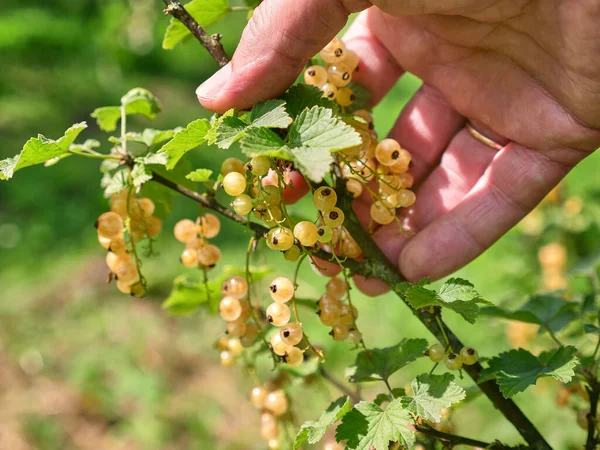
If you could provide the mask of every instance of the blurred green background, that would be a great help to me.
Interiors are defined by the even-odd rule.
[[[253,384],[238,370],[221,368],[212,343],[224,328],[222,322],[201,312],[185,318],[168,318],[159,305],[168,294],[174,277],[184,271],[177,261],[181,248],[169,232],[177,219],[196,216],[196,205],[179,198],[157,243],[159,255],[143,265],[151,288],[145,299],[130,299],[105,284],[104,251],[97,245],[93,221],[108,207],[100,192],[97,162],[72,159],[50,168],[38,166],[18,173],[13,180],[0,184],[0,449],[264,449],[258,434],[259,415],[248,404],[245,397]],[[161,50],[161,37],[169,20],[161,14],[161,2],[150,0],[24,0],[0,5],[0,159],[16,154],[28,138],[39,133],[57,139],[69,125],[86,119],[91,128],[84,137],[99,137],[98,129],[88,115],[97,106],[117,104],[122,94],[137,86],[148,88],[161,99],[164,111],[151,127],[174,128],[206,114],[193,96],[196,86],[216,70],[216,65],[195,41],[171,51]],[[519,304],[527,294],[542,289],[536,248],[557,238],[565,241],[569,250],[569,267],[577,269],[581,260],[595,259],[598,240],[595,187],[600,155],[595,155],[575,169],[563,186],[563,197],[580,196],[590,213],[579,228],[552,227],[540,237],[530,237],[515,229],[481,257],[458,274],[473,281],[484,296],[499,304]],[[388,346],[406,337],[424,336],[424,329],[392,295],[370,300],[354,293],[361,316],[359,322],[368,346]],[[516,399],[556,448],[575,448],[583,443],[584,433],[575,424],[573,410],[554,408],[554,384],[543,383]],[[515,430],[481,397],[454,411],[451,419],[457,432],[481,439],[519,442]],[[511,347],[503,321],[483,320],[471,327],[448,314],[449,323],[459,326],[460,336],[486,356]],[[420,82],[406,75],[374,113],[378,131],[383,136]],[[307,319],[310,335],[329,353],[328,368],[340,378],[354,356],[347,344],[334,344],[315,319]],[[318,383],[298,406],[298,423],[313,418],[337,393]],[[223,250],[225,263],[239,262],[247,238],[242,231],[226,224],[217,242]],[[246,21],[244,12],[234,13],[208,31],[223,33],[226,48],[231,53]],[[304,267],[302,295],[318,297],[326,282]],[[193,162],[199,167],[218,168],[214,153],[195,151]],[[395,376],[395,385],[404,386],[418,370],[429,370],[425,364]],[[281,268],[282,257],[269,254],[261,262]],[[546,339],[540,336],[530,344],[542,349]],[[132,121],[132,127],[150,125],[142,119]],[[301,393],[310,388],[294,386],[291,393]],[[284,264],[282,275],[294,269]]]

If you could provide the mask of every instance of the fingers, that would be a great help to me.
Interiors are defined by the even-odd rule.
[[[436,279],[446,275],[461,267],[475,258],[485,250],[529,212],[568,172],[568,167],[552,161],[544,155],[514,143],[513,142],[496,154],[492,162],[478,182],[456,207],[429,225],[409,242],[399,256],[399,269],[410,280],[416,280],[427,276]]]
[[[243,33],[242,38],[231,62],[198,88],[197,95],[203,106],[210,110],[222,112],[233,107],[247,108],[260,101],[279,95],[293,83],[308,59],[320,51],[344,26],[350,13],[364,9],[370,4],[365,0],[305,0],[300,2],[296,0],[266,0],[257,8]]]

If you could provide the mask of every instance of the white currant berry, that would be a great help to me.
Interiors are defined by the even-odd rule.
[[[375,152],[375,157],[382,165],[387,166],[391,166],[399,162],[400,155],[402,149],[400,145],[396,140],[388,138],[389,139],[384,139],[378,143]]]
[[[323,450],[345,450],[345,446],[341,444],[334,441],[329,441],[324,445]]]
[[[292,299],[294,295],[295,290],[292,281],[285,277],[278,277],[272,281],[269,287],[271,297],[275,302],[280,303],[285,303]]]
[[[174,230],[174,235],[177,240],[183,243],[187,243],[192,241],[197,238],[197,228],[196,223],[191,220],[187,219],[183,219],[176,223]]]
[[[334,277],[327,282],[326,286],[326,290],[327,294],[337,299],[340,299],[347,294],[348,290],[348,284],[344,278]]]
[[[229,322],[238,319],[241,315],[242,311],[242,307],[239,300],[237,298],[229,296],[225,296],[220,302],[219,307],[219,312],[221,316],[224,320]]]
[[[281,204],[282,199],[282,195],[280,190],[277,186],[273,185],[268,185],[263,187],[260,193],[261,197],[267,205],[272,206],[276,206]]]
[[[279,428],[277,422],[275,418],[272,414],[266,413],[261,414],[261,436],[267,441],[271,440],[275,440],[279,435]]]
[[[436,363],[439,363],[444,359],[446,352],[444,348],[441,344],[437,343],[435,343],[429,347],[428,352],[427,350],[427,355],[431,360],[432,361]]]
[[[236,213],[242,215],[247,215],[252,211],[253,207],[253,203],[251,197],[246,194],[243,194],[236,197],[231,204]]]
[[[334,85],[338,88],[342,88],[346,86],[351,82],[352,78],[352,69],[342,62],[341,62],[330,65],[327,70],[328,81]]]
[[[462,368],[463,362],[459,355],[453,354],[455,353],[449,353],[447,354],[446,354],[443,360],[446,367],[450,370],[458,370]]]
[[[146,219],[146,229],[148,237],[153,238],[159,235],[162,230],[162,221],[156,217],[153,216]]]
[[[285,362],[291,367],[296,367],[302,364],[304,357],[303,353],[300,349],[296,347],[292,347],[285,355]]]
[[[124,283],[121,281],[117,280],[116,285],[118,290],[123,293],[126,294],[131,294],[131,290],[132,286],[129,284]]]
[[[226,328],[229,335],[240,338],[246,333],[247,325],[244,318],[239,318],[238,319],[228,322]]]
[[[368,111],[363,109],[354,112],[353,115],[362,119],[366,122],[367,125],[367,129],[373,129],[373,124],[374,122],[372,114]]]
[[[396,194],[399,189],[402,188],[402,182],[399,176],[393,175],[385,175],[380,178],[379,183],[379,189],[382,194],[387,195],[391,195]]]
[[[138,282],[140,278],[137,268],[133,262],[122,259],[116,264],[114,272],[117,277],[117,279],[123,283],[131,285]]]
[[[345,58],[347,49],[344,43],[338,38],[334,38],[321,50],[320,54],[321,58],[328,64],[334,64],[343,61]]]
[[[331,333],[330,333],[334,340],[340,342],[345,340],[348,336],[349,332],[349,328],[347,325],[335,324],[332,328]]]
[[[280,450],[281,448],[281,444],[279,440],[277,439],[270,439],[267,444],[267,446],[268,450]]]
[[[246,295],[248,291],[248,284],[245,278],[241,276],[234,276],[224,281],[221,287],[221,292],[225,295],[233,297],[240,299]]]
[[[358,69],[359,63],[359,58],[357,54],[357,53],[352,50],[347,48],[345,52],[344,51],[343,63],[347,65],[350,69],[351,71],[355,71]]]
[[[350,164],[344,164],[342,167],[342,173],[345,178],[352,179],[356,179],[365,183],[372,180],[376,174],[376,168],[377,164],[374,159],[369,159],[365,161],[361,160],[355,160],[350,162]]]
[[[317,241],[318,236],[317,231],[317,227],[314,223],[307,221],[301,221],[296,224],[293,231],[295,238],[299,241],[301,245],[308,247],[313,246]]]
[[[468,365],[472,365],[478,362],[479,356],[477,350],[471,347],[463,347],[460,351],[460,357],[462,360],[463,364]]]
[[[143,216],[144,217],[148,218],[152,216],[155,210],[155,205],[153,201],[151,199],[147,198],[141,198],[137,200],[137,205]]]
[[[348,315],[353,318],[356,319],[358,318],[358,311],[356,307],[355,306],[351,306],[348,304],[342,303],[340,307],[340,314],[343,315]]]
[[[303,337],[303,333],[302,328],[298,323],[289,323],[285,325],[280,329],[280,334],[283,342],[289,345],[297,345],[301,341]]]
[[[404,172],[397,175],[400,180],[401,186],[404,188],[409,189],[413,187],[414,183],[414,178],[411,174],[407,172]]]
[[[259,155],[252,158],[249,164],[250,171],[257,176],[263,176],[267,174],[271,166],[271,161],[267,156]]]
[[[266,314],[267,321],[273,325],[279,327],[289,322],[291,316],[291,312],[289,308],[286,304],[282,303],[277,303],[275,302],[267,307]]]
[[[118,237],[120,238],[113,238],[110,242],[108,249],[112,252],[119,255],[125,254],[127,251],[127,247],[126,243],[122,237]]]
[[[232,172],[235,172],[243,174],[245,173],[245,170],[243,162],[237,158],[232,157],[224,160],[221,166],[221,174],[224,176]]]
[[[327,293],[322,296],[321,297],[317,303],[317,306],[321,309],[330,304],[334,304],[341,308],[341,304],[338,298],[328,293]],[[340,309],[340,313],[341,315],[341,311]]]
[[[274,353],[279,356],[284,356],[292,347],[292,346],[283,342],[282,338],[279,332],[277,332],[271,336],[270,341],[270,345],[273,352]]]
[[[247,322],[246,327],[245,334],[240,338],[241,344],[246,348],[253,346],[258,336],[259,332],[257,326],[252,322]]]
[[[394,221],[395,217],[393,210],[389,208],[380,201],[376,201],[371,205],[370,212],[370,216],[374,222],[382,225],[386,225]]]
[[[348,334],[347,339],[354,344],[358,344],[362,341],[363,337],[361,332],[355,329],[351,328]]]
[[[317,236],[318,234],[317,240],[322,243],[326,243],[331,242],[333,237],[334,233],[332,228],[328,226],[320,226],[317,231]]]
[[[338,90],[336,86],[332,83],[327,83],[323,84],[320,88],[323,93],[323,97],[327,98],[333,101],[336,98]]]
[[[192,248],[185,248],[180,256],[180,260],[183,265],[188,268],[194,268],[198,266],[198,251]]]
[[[280,416],[286,413],[288,409],[288,401],[284,391],[279,389],[268,394],[265,400],[265,409],[272,412],[276,416]]]
[[[246,189],[246,180],[245,176],[238,172],[229,172],[223,179],[223,188],[227,194],[234,197],[242,194]]]
[[[114,273],[117,269],[118,264],[124,261],[129,264],[132,264],[132,260],[130,255],[126,254],[119,255],[113,252],[109,251],[106,255],[105,261],[109,269]]]
[[[337,195],[333,189],[329,187],[324,186],[318,188],[313,194],[313,202],[318,211],[328,211],[334,208],[337,202]]]
[[[114,239],[110,238],[101,236],[103,235],[98,234],[98,241],[103,248],[108,249],[109,249],[111,241]]]
[[[228,335],[224,334],[224,335],[219,336],[215,343],[215,347],[219,350],[221,351],[229,349],[228,348],[228,343],[230,338]]]
[[[230,367],[234,365],[236,361],[234,356],[228,351],[222,351],[220,355],[220,361],[222,366],[226,367]]]
[[[352,89],[348,87],[340,87],[336,93],[335,100],[340,106],[345,107],[351,106],[354,100],[356,98]]]
[[[198,260],[200,264],[206,267],[211,267],[215,265],[220,261],[221,257],[221,253],[220,249],[216,246],[211,244],[208,244],[198,250]]]
[[[202,237],[209,239],[215,237],[219,234],[221,225],[218,217],[211,213],[207,213],[200,217],[199,225],[198,230]]]
[[[145,289],[142,283],[139,282],[132,285],[131,286],[131,290],[130,294],[136,297],[143,297],[145,293]]]
[[[406,189],[400,189],[396,195],[398,199],[398,204],[402,207],[407,208],[411,206],[415,203],[416,199],[415,193],[410,190]]]
[[[250,400],[252,404],[255,408],[259,410],[263,409],[265,398],[266,400],[267,392],[263,387],[257,386],[251,390],[250,395]]]
[[[332,304],[327,305],[318,312],[320,320],[323,324],[327,326],[331,326],[335,325],[338,321],[340,317],[341,313],[341,309],[339,305]]]
[[[305,83],[311,85],[319,87],[327,82],[327,70],[323,67],[318,65],[314,65],[307,68],[304,73],[304,79]]]
[[[363,185],[359,180],[355,179],[349,179],[346,183],[346,189],[353,195],[353,199],[358,197],[362,194],[363,190]]]
[[[290,229],[283,227],[278,227],[270,230],[267,236],[267,244],[270,248],[275,250],[284,251],[290,249],[294,244],[294,238],[293,233]]]
[[[291,248],[284,252],[284,256],[286,260],[290,262],[294,262],[298,260],[302,252],[302,250],[297,246],[295,245],[291,247]]]
[[[106,238],[110,238],[117,237],[122,234],[124,225],[122,217],[118,213],[112,212],[107,212],[100,215],[96,223],[98,234]]]
[[[345,217],[343,211],[336,207],[332,209],[323,213],[323,220],[327,226],[332,227],[330,228],[335,228],[342,225],[344,221]]]
[[[240,339],[236,337],[233,337],[228,340],[228,351],[234,355],[234,356],[238,356],[243,352],[244,348],[241,343]]]

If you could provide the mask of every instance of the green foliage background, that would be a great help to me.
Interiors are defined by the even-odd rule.
[[[144,300],[130,300],[104,285],[103,250],[95,243],[94,219],[107,208],[99,187],[97,162],[69,160],[50,168],[37,167],[18,173],[13,180],[0,185],[0,397],[5,410],[0,417],[0,432],[14,440],[11,449],[123,449],[240,449],[263,448],[257,435],[258,416],[244,400],[252,385],[235,370],[221,369],[211,345],[223,327],[220,320],[199,314],[182,319],[169,318],[159,309],[174,277],[184,271],[177,262],[180,247],[169,233],[175,220],[196,215],[196,205],[179,198],[158,242],[160,255],[145,264],[151,294]],[[197,103],[193,90],[218,67],[194,41],[167,52],[159,46],[168,20],[161,15],[161,2],[150,0],[26,0],[0,5],[0,159],[16,154],[28,138],[39,133],[57,139],[70,124],[87,120],[93,136],[100,134],[89,114],[96,106],[116,104],[123,93],[138,85],[149,89],[161,99],[164,111],[151,126],[169,129],[208,115]],[[500,305],[513,307],[540,287],[537,247],[558,234],[551,229],[538,243],[513,231],[458,275],[473,281],[482,295]],[[370,300],[356,294],[360,315],[359,323],[369,346],[390,346],[405,337],[423,337],[425,331],[393,295]],[[543,382],[515,399],[557,448],[575,448],[585,434],[575,426],[573,410],[553,408],[555,384]],[[573,171],[565,185],[566,193],[580,195],[595,214],[585,232],[569,236],[570,268],[575,271],[597,258],[599,236],[596,225],[598,154]],[[517,434],[483,398],[478,398],[453,414],[457,432],[476,438],[518,443]],[[449,324],[460,324],[459,336],[486,356],[510,349],[503,321],[491,318],[470,326],[449,313]],[[406,75],[374,113],[380,136],[390,129],[398,112],[420,83],[413,77]],[[327,364],[339,377],[356,356],[343,344],[334,344],[312,317],[308,322],[316,341],[322,342],[329,356]],[[227,223],[218,240],[227,262],[239,261],[245,249],[245,235]],[[208,31],[223,33],[226,49],[232,53],[245,21],[245,13],[233,13]],[[297,403],[299,422],[315,418],[335,394],[320,385],[310,396],[311,402]],[[325,282],[306,268],[302,295],[317,297]],[[195,151],[192,162],[200,167],[218,168],[221,153]],[[394,377],[394,386],[403,387],[422,365]],[[282,266],[280,255],[265,255],[264,263]],[[145,119],[134,119],[130,123],[147,126]]]

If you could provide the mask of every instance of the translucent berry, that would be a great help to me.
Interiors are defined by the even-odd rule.
[[[345,446],[341,444],[334,441],[329,441],[324,445],[323,450],[345,450]]]
[[[279,303],[283,303],[287,302],[292,299],[295,290],[292,281],[285,277],[278,277],[272,281],[269,287],[270,294],[273,301]]]
[[[286,353],[285,358],[285,362],[291,367],[296,367],[302,364],[302,363],[304,359],[303,353],[300,349],[296,347],[293,347]]]
[[[159,235],[162,230],[162,221],[156,217],[153,216],[146,219],[146,227],[147,235],[151,238],[153,238]]]
[[[98,241],[103,248],[108,249],[109,249],[112,239],[111,238],[103,237],[102,235],[98,235]]]
[[[250,171],[257,176],[263,176],[267,174],[271,166],[271,162],[269,158],[265,156],[260,155],[252,158],[249,164]]]
[[[363,185],[359,180],[353,179],[349,179],[346,184],[346,188],[353,196],[355,198],[359,197],[362,194],[363,190]]]
[[[400,145],[396,140],[387,138],[380,141],[376,148],[375,152],[375,156],[378,161],[385,166],[392,166],[398,162],[401,154],[402,149]]]
[[[333,296],[328,293],[327,293],[322,296],[321,297],[318,302],[318,306],[321,310],[325,308],[326,306],[330,304],[334,304],[341,307],[339,299],[337,297]]]
[[[245,176],[238,172],[231,172],[224,176],[223,183],[223,188],[228,195],[233,196],[237,196],[241,194],[245,191],[246,187],[246,180]]]
[[[331,333],[330,333],[334,340],[339,342],[343,341],[347,338],[349,333],[349,329],[347,325],[346,325],[337,324],[332,327]]]
[[[438,343],[431,345],[427,352],[427,356],[434,362],[436,363],[440,363],[444,358],[446,353],[444,347]]]
[[[394,221],[395,217],[394,212],[380,201],[375,201],[371,206],[370,211],[370,215],[373,221],[379,224],[385,225],[390,223]]]
[[[335,304],[327,305],[319,311],[319,316],[322,323],[327,326],[332,326],[337,323],[340,317],[341,311],[339,306]]]
[[[338,89],[335,97],[335,101],[342,107],[346,107],[350,106],[353,102],[355,98],[354,94],[351,88],[347,87],[343,87]]]
[[[316,208],[320,211],[328,211],[334,208],[337,202],[337,195],[334,190],[328,187],[324,186],[319,188],[314,192],[313,197],[313,202]]]
[[[290,229],[283,227],[278,227],[270,230],[267,236],[267,244],[271,249],[275,250],[284,251],[290,249],[294,244],[294,237],[292,232]]]
[[[126,254],[122,254],[120,255],[110,251],[106,255],[105,261],[108,267],[113,273],[117,270],[117,266],[123,262],[129,264],[133,264],[132,260],[130,255]]]
[[[343,224],[345,217],[343,211],[336,207],[332,209],[323,213],[323,219],[326,225],[333,228],[340,226]]]
[[[186,243],[186,248],[198,250],[206,245],[207,245],[207,243],[204,239],[196,237],[192,240]]]
[[[131,285],[129,284],[124,283],[121,281],[117,280],[116,285],[119,291],[125,294],[131,294]]]
[[[247,294],[248,290],[248,284],[245,278],[241,276],[235,276],[230,278],[223,283],[221,287],[221,291],[224,295],[233,297],[239,299],[243,298]]]
[[[351,82],[352,78],[352,69],[348,66],[342,62],[341,62],[330,65],[327,70],[328,81],[337,87],[342,88],[346,86]]]
[[[272,350],[276,355],[283,356],[290,350],[292,346],[283,342],[283,341],[279,332],[273,334],[270,339],[270,343]]]
[[[256,326],[253,322],[246,323],[246,331],[244,335],[240,339],[241,344],[246,348],[251,347],[255,343],[258,336],[258,330]]]
[[[346,50],[344,54],[343,63],[348,66],[351,70],[351,71],[355,71],[358,69],[359,63],[359,58],[357,54],[357,53],[350,49],[346,49]]]
[[[333,277],[327,282],[326,287],[327,294],[333,297],[333,298],[340,299],[347,294],[348,290],[348,285],[345,279],[337,277]]]
[[[334,38],[321,50],[320,54],[321,58],[328,64],[334,64],[343,61],[345,58],[347,49],[344,43],[338,38]]]
[[[228,349],[229,336],[227,335],[221,335],[217,340],[215,343],[215,347],[219,350],[223,351]]]
[[[281,448],[281,444],[279,440],[277,439],[270,439],[267,444],[267,446],[268,450],[280,450]]]
[[[289,323],[285,325],[280,329],[281,337],[283,342],[289,345],[296,345],[302,340],[303,334],[302,327],[297,323]]]
[[[272,412],[276,416],[280,416],[286,413],[288,409],[288,401],[284,391],[280,389],[269,393],[266,398],[264,406],[267,410]]]
[[[207,267],[211,267],[215,265],[220,261],[221,257],[221,253],[220,249],[216,246],[211,244],[208,244],[198,250],[198,260],[200,264]]]
[[[239,300],[237,298],[226,296],[220,301],[219,308],[219,312],[223,320],[230,322],[235,320],[239,318],[242,312],[242,307]]]
[[[327,226],[320,226],[317,231],[317,236],[318,234],[317,240],[322,243],[327,243],[332,241],[333,235],[333,231],[331,227]]]
[[[121,259],[116,265],[113,271],[117,277],[118,280],[126,284],[133,284],[139,281],[140,277],[137,268],[133,262],[127,260]]]
[[[358,319],[358,311],[356,307],[355,306],[351,306],[348,304],[342,303],[340,308],[340,312],[342,316],[346,316],[347,315],[354,319]]]
[[[349,341],[353,343],[354,344],[359,344],[362,340],[362,333],[359,331],[355,329],[351,329],[349,332],[347,337]]]
[[[402,172],[404,173],[398,174],[398,178],[400,179],[401,185],[404,188],[409,189],[413,187],[414,183],[414,178],[411,174],[407,172]]]
[[[177,240],[183,243],[187,243],[193,241],[197,236],[197,232],[196,223],[188,219],[184,219],[178,222],[177,222],[174,228],[174,235]]]
[[[386,195],[390,195],[397,194],[398,190],[402,188],[402,182],[399,176],[393,175],[385,175],[380,178],[379,185],[379,189],[382,194]]]
[[[305,83],[311,85],[319,87],[327,82],[327,71],[324,67],[317,65],[313,65],[306,69],[304,73],[304,79]]]
[[[415,203],[416,199],[415,193],[410,190],[406,189],[400,189],[396,195],[398,200],[398,204],[402,207],[406,208],[411,206]]]
[[[358,110],[353,113],[355,117],[356,116],[359,117],[365,121],[368,129],[373,129],[373,123],[374,123],[372,114],[368,111],[363,109],[362,110]]]
[[[266,413],[261,414],[261,435],[266,441],[275,440],[279,435],[279,428],[277,422],[275,418],[272,414]]]
[[[313,246],[317,241],[318,234],[317,233],[317,226],[311,222],[307,221],[301,221],[295,225],[294,230],[294,234],[295,238],[299,241],[301,245],[308,247]]]
[[[98,234],[104,237],[108,238],[117,237],[122,233],[124,225],[122,217],[118,214],[111,211],[100,215],[97,221],[97,226]]]
[[[252,404],[255,408],[260,410],[263,408],[264,404],[267,394],[266,390],[263,387],[257,386],[251,390],[250,395],[250,400]]]
[[[453,353],[448,353],[450,354],[445,355],[444,360],[443,358],[444,363],[449,370],[458,370],[462,367],[463,363],[463,362],[459,355],[457,355]]]
[[[145,292],[145,289],[142,283],[139,282],[132,285],[131,286],[131,295],[135,296],[136,297],[140,297],[144,296]]]
[[[236,197],[231,204],[236,213],[242,215],[246,215],[251,212],[253,207],[253,203],[251,197],[245,194],[243,194]]]
[[[277,186],[273,185],[267,185],[262,188],[260,195],[267,205],[272,206],[276,206],[281,204],[282,199],[282,195],[280,190]]]
[[[222,351],[220,355],[220,361],[222,366],[226,367],[230,367],[234,365],[235,363],[235,357],[228,351]]]
[[[376,174],[376,160],[370,159],[365,161],[359,160],[352,161],[349,165],[343,165],[342,169],[342,173],[345,178],[353,178],[363,182],[367,182],[372,180]]]
[[[323,97],[325,97],[333,101],[336,97],[338,89],[337,88],[334,84],[328,82],[328,83],[323,84],[320,88],[323,93]]]
[[[245,170],[243,162],[237,158],[232,157],[224,160],[221,166],[221,174],[224,176],[232,172],[235,172],[243,174],[245,173]]]
[[[463,364],[468,365],[472,365],[478,362],[479,356],[477,350],[471,347],[463,347],[460,351],[460,357],[462,360]]]
[[[356,241],[348,234],[345,232],[340,242],[339,249],[340,254],[345,257],[354,259],[359,258],[362,254],[362,250]]]
[[[151,199],[147,198],[141,198],[137,200],[137,205],[143,216],[144,217],[148,218],[152,216],[155,210],[155,205],[153,201]]]
[[[198,251],[194,249],[190,248],[185,248],[180,257],[180,260],[185,267],[190,268],[194,268],[198,266]]]
[[[231,321],[227,323],[227,331],[230,336],[241,338],[245,334],[247,326],[244,319],[238,318],[238,319]]]
[[[291,315],[290,310],[288,306],[282,303],[273,303],[267,307],[266,314],[267,321],[273,325],[279,327],[284,325],[288,323],[290,319]]]
[[[244,348],[241,343],[239,338],[235,337],[233,337],[228,340],[228,351],[230,351],[234,356],[238,356],[243,352]]]
[[[284,252],[284,256],[286,260],[290,262],[294,262],[298,260],[302,252],[300,248],[295,245],[291,247],[291,248]]]

